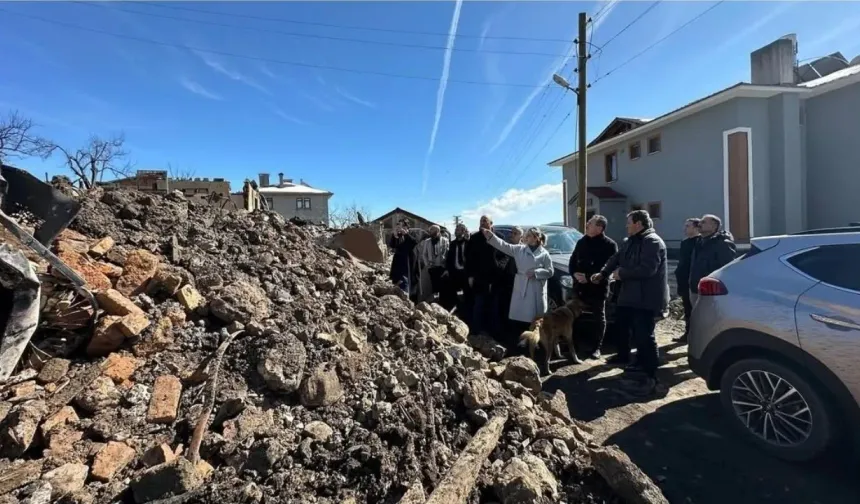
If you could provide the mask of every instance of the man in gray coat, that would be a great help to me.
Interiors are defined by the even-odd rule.
[[[636,384],[639,392],[644,395],[654,393],[657,384],[656,373],[659,363],[658,349],[654,333],[656,322],[668,306],[669,295],[666,245],[653,228],[653,221],[645,210],[636,210],[627,215],[627,237],[616,254],[611,257],[601,271],[590,278],[592,282],[598,283],[608,276],[621,283],[617,306],[617,316],[619,327],[618,353],[611,361],[630,364],[630,338],[634,342],[637,352],[637,362],[635,366],[628,366],[627,370],[644,373],[644,378]]]

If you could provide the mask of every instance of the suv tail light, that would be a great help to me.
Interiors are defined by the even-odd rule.
[[[714,296],[727,295],[728,291],[725,285],[720,280],[709,277],[705,277],[700,280],[698,286],[698,294],[701,296]]]

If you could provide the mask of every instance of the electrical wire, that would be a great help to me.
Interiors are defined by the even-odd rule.
[[[439,32],[431,32],[350,25],[345,25],[319,22],[303,21],[246,14],[228,13],[175,5],[164,2],[155,3],[151,2],[133,2],[154,7],[225,16],[233,18],[241,18],[302,25],[346,29],[407,34],[417,35],[438,36],[447,38],[450,34]],[[569,42],[569,40],[554,38],[520,37],[521,36],[485,35],[457,34],[457,38],[511,40],[545,42]]]
[[[255,56],[208,49],[132,36],[90,28],[32,15],[0,8],[0,12],[41,21],[47,23],[83,31],[151,44],[159,46],[170,47],[191,51],[248,60],[291,66],[335,71],[384,77],[439,82],[439,78],[435,77],[399,74],[388,72],[358,69],[307,63]],[[487,86],[494,86],[538,89],[541,85],[468,80],[448,78],[447,83],[454,83]]]
[[[627,30],[639,21],[652,10],[658,5],[660,4],[662,0],[656,0],[647,8],[629,23],[618,32],[610,38],[599,47],[604,48],[616,39]]]
[[[725,2],[727,0],[719,0],[708,8],[678,27],[668,34],[645,48],[619,65],[607,72],[601,75],[591,83],[592,85],[607,77],[620,69],[624,67],[661,43],[704,16],[717,7]]]
[[[71,3],[92,7],[105,8],[128,13],[191,23],[237,29],[262,33],[268,33],[294,37],[367,44],[406,48],[444,51],[449,49],[448,47],[419,44],[360,39],[316,34],[301,33],[224,23],[147,12],[120,7],[104,7],[103,5],[90,2],[72,1]],[[521,51],[511,51],[455,47],[450,49],[459,52],[487,53],[528,56],[560,57],[565,55],[557,53]]]
[[[527,167],[534,163],[538,156],[542,154],[550,142],[558,133],[562,127],[572,115],[572,112],[568,112],[552,133],[548,136],[546,141],[530,160],[526,167],[526,169],[521,171],[519,176],[514,181],[511,185],[515,186],[527,171]],[[575,128],[575,135],[578,134],[577,125]]]

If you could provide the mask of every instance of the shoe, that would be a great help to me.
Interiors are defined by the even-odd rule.
[[[601,359],[602,355],[601,356],[601,352],[598,348],[598,350],[595,350],[589,357],[589,359],[596,360],[597,360]]]
[[[628,387],[628,391],[633,395],[641,397],[648,397],[656,394],[658,385],[656,378],[650,377],[646,377],[643,379],[632,381],[625,385]]]

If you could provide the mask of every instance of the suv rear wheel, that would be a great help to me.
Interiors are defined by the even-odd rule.
[[[750,440],[779,458],[792,461],[806,461],[816,458],[828,449],[834,437],[833,430],[832,413],[826,400],[807,379],[785,365],[762,358],[751,358],[736,362],[727,369],[721,378],[720,393],[722,406],[733,418],[729,421]]]

